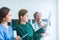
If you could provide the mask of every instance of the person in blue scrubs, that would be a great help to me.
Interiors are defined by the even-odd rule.
[[[12,27],[8,26],[8,22],[11,22],[11,13],[10,9],[6,7],[2,7],[1,9],[0,7],[0,40],[16,40],[20,40],[19,37],[17,37],[14,39],[14,35]]]

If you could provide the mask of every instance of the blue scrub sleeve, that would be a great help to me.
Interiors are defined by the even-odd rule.
[[[0,31],[0,40],[4,40],[4,37],[3,32]]]

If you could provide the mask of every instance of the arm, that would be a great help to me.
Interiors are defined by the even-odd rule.
[[[16,29],[18,37],[19,36],[21,36],[21,38],[25,38],[27,36],[24,29],[20,27],[17,27]]]
[[[0,30],[0,40],[5,40],[3,34],[2,30],[1,32]]]
[[[16,28],[17,34],[17,35],[22,37],[24,34],[22,29],[18,27]]]

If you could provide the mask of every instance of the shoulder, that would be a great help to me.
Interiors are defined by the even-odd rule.
[[[9,28],[10,30],[14,30],[13,29],[10,25]]]
[[[27,25],[31,26],[33,25],[28,22],[27,23],[27,24]]]
[[[18,24],[17,23],[16,28],[18,28],[22,25]]]
[[[4,30],[3,29],[2,25],[0,23],[0,34],[2,35]]]
[[[0,29],[2,27],[1,23],[0,25]]]
[[[31,25],[34,26],[37,24],[37,23],[36,22]]]
[[[22,25],[20,24],[15,25],[18,27]]]
[[[0,31],[2,31],[4,29],[2,25],[0,23]]]
[[[23,27],[19,24],[17,24],[16,29],[16,30],[20,29],[20,31]]]
[[[30,24],[28,21],[26,24]]]

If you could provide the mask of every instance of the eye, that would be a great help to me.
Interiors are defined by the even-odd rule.
[[[28,17],[28,13],[27,12],[26,17]]]

